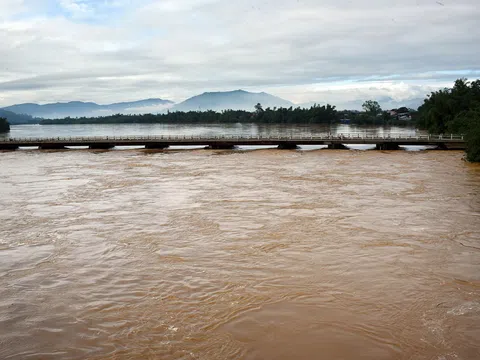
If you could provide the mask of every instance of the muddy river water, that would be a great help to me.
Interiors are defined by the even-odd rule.
[[[0,153],[0,359],[430,359],[435,360],[480,359],[480,167],[462,161],[463,152],[451,151],[341,151],[333,150],[285,151],[270,149],[224,151],[182,150],[153,151],[130,149],[109,151],[72,150],[52,151],[25,150]]]

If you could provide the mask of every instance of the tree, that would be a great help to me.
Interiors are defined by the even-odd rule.
[[[432,93],[424,100],[424,104],[419,108],[417,126],[428,130],[435,133],[465,133],[467,160],[474,162],[480,162],[480,80],[469,82],[465,79],[457,79],[452,88],[445,88]]]
[[[480,122],[477,122],[470,130],[466,138],[466,143],[467,149],[466,147],[467,160],[471,162],[480,162]]]
[[[259,103],[257,103],[254,108],[255,108],[255,110],[257,114],[265,112],[264,111],[262,105]]]
[[[435,133],[458,132],[461,124],[459,115],[472,110],[480,106],[480,80],[469,82],[463,78],[455,81],[453,88],[442,89],[432,93],[424,100],[424,104],[419,109],[419,120],[417,125],[430,131]]]
[[[6,118],[1,118],[0,116],[0,133],[6,133],[10,131],[10,125]]]
[[[466,142],[466,157],[468,161],[473,162],[480,162],[480,106],[479,106],[466,112],[462,113],[456,117],[455,121],[457,124],[459,131],[466,134],[465,138]]]
[[[372,100],[368,100],[367,102],[366,100],[362,106],[365,112],[372,116],[376,116],[382,112],[382,110],[380,106],[377,101]]]

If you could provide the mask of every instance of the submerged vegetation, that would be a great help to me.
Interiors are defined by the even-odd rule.
[[[446,88],[432,93],[424,100],[424,104],[419,109],[419,115],[416,126],[434,133],[459,133],[466,134],[466,146],[467,160],[474,162],[480,162],[480,80],[469,82],[465,79],[457,79],[452,88]]]
[[[0,117],[0,133],[6,133],[10,131],[10,125],[6,118],[4,118]]]

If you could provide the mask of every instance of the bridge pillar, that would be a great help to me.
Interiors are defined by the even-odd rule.
[[[145,145],[145,149],[165,149],[169,148],[169,145],[167,144],[155,143],[151,143],[153,144],[147,144]]]
[[[63,144],[59,144],[50,143],[46,144],[43,144],[38,146],[38,149],[43,150],[62,150],[66,149],[64,145]]]
[[[217,150],[231,150],[235,148],[235,145],[229,144],[210,144],[204,149]]]
[[[280,144],[278,147],[278,149],[283,150],[294,150],[298,149],[298,146],[295,144],[286,143],[284,144]]]
[[[449,149],[445,143],[439,143],[435,148],[435,150],[447,150]]]
[[[4,150],[13,151],[18,149],[20,147],[17,145],[4,144],[0,145],[0,150]]]
[[[442,143],[437,146],[437,149],[444,150],[465,150],[466,148],[466,144],[464,143]]]
[[[387,142],[389,143],[382,143],[376,144],[376,150],[400,150],[399,144],[393,143]]]
[[[344,145],[340,143],[333,143],[328,145],[328,149],[344,150],[348,150],[348,148]]]
[[[106,150],[111,149],[115,147],[114,145],[107,143],[99,143],[95,144],[91,144],[89,145],[89,149],[91,149]]]

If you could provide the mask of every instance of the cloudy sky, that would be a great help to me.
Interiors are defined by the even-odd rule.
[[[136,0],[0,0],[0,107],[22,102],[48,102],[78,100],[106,103],[156,97],[179,101],[202,92],[241,89],[252,91],[265,91],[298,103],[314,101],[342,105],[369,98],[405,101],[423,96],[431,90],[450,85],[458,77],[480,78],[480,25],[480,0]]]

